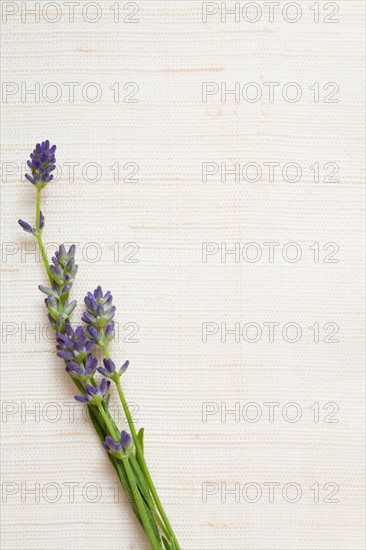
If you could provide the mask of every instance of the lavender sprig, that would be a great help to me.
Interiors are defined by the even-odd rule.
[[[45,219],[40,209],[41,195],[42,190],[53,178],[52,172],[56,167],[55,163],[56,161],[55,155],[56,145],[50,146],[49,139],[41,143],[38,143],[33,151],[30,155],[31,160],[27,160],[27,165],[32,173],[26,175],[27,180],[35,186],[36,190],[36,218],[35,227],[20,219],[18,221],[19,225],[27,232],[32,234],[37,240],[49,281],[52,285],[53,279],[42,239],[42,233],[45,223]]]
[[[20,226],[37,239],[49,281],[50,286],[39,285],[40,290],[47,295],[45,300],[51,325],[56,332],[57,353],[65,362],[66,370],[82,394],[75,396],[76,400],[87,405],[95,428],[126,492],[132,497],[131,505],[145,532],[153,549],[162,550],[162,541],[166,550],[179,550],[179,544],[163,508],[147,467],[143,450],[143,429],[137,433],[121,386],[121,375],[128,369],[129,362],[125,361],[118,370],[109,355],[108,346],[114,336],[114,318],[116,309],[112,302],[112,296],[109,291],[104,294],[100,285],[85,297],[86,310],[81,318],[87,324],[87,333],[81,327],[71,328],[70,317],[77,303],[68,299],[77,271],[75,260],[75,248],[73,244],[68,251],[61,245],[49,264],[42,240],[42,233],[45,223],[45,219],[40,209],[41,191],[53,178],[51,173],[55,168],[55,145],[51,146],[48,140],[36,145],[27,164],[32,173],[26,176],[36,189],[36,220],[34,226],[23,220],[19,220]],[[124,431],[120,432],[108,408],[110,384],[112,380],[115,384],[131,431],[131,435]],[[98,366],[98,359],[91,353],[95,346],[102,348],[105,356],[102,366]],[[98,383],[94,378],[96,371],[105,377]],[[163,534],[158,533],[158,524]]]

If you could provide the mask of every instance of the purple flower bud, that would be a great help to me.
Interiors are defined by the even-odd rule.
[[[74,360],[75,358],[75,356],[71,353],[63,350],[57,352],[57,356],[65,360],[70,361]]]
[[[85,346],[87,353],[90,353],[94,346],[94,341],[91,340],[89,341],[85,344]]]
[[[109,376],[110,378],[110,373],[106,368],[102,367],[98,367],[98,369],[97,369],[99,373],[108,378]]]
[[[36,229],[26,222],[20,219],[18,221],[19,225],[23,228],[24,231],[31,233],[35,233],[36,231]]]
[[[85,363],[85,367],[87,371],[95,371],[98,361],[96,357],[91,354],[87,356]]]
[[[127,369],[129,365],[129,361],[127,360],[121,367],[119,371],[119,374],[122,375]]]
[[[116,370],[116,368],[114,362],[110,359],[103,359],[104,367],[100,367],[97,369],[99,373],[108,378],[112,377]]]
[[[68,362],[65,370],[72,376],[82,376],[84,375],[84,371],[81,366],[74,362]]]
[[[94,298],[97,300],[101,299],[103,296],[103,294],[101,286],[99,285],[94,291]]]
[[[88,403],[90,400],[88,395],[88,397],[86,396],[74,396],[74,399],[79,402],[84,403]]]
[[[108,389],[110,385],[110,381],[108,381],[104,378],[103,378],[101,383],[99,387],[100,389],[100,393],[103,395],[105,395],[108,390]]]
[[[111,321],[110,324],[108,324],[105,330],[105,337],[108,343],[109,342],[113,339],[115,333],[114,328],[115,324],[114,321]]]
[[[114,362],[110,358],[106,359],[106,357],[103,361],[105,368],[112,374],[116,369]]]
[[[123,449],[124,450],[126,451],[132,444],[132,439],[130,435],[125,431],[122,431],[121,434],[121,445]]]
[[[92,326],[88,326],[87,329],[91,337],[97,342],[100,338],[100,333],[97,329]]]
[[[117,453],[121,453],[122,449],[122,447],[120,443],[114,440],[111,436],[107,436],[105,441],[108,446],[113,452]]]
[[[82,321],[87,324],[90,325],[94,325],[96,324],[96,320],[94,316],[87,312],[84,312],[82,316]]]

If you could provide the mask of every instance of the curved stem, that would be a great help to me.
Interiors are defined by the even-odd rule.
[[[150,491],[148,497],[148,503],[150,507],[152,514],[162,530],[165,536],[168,538],[173,535],[169,532],[167,528],[156,509],[156,505],[155,500],[151,499]],[[136,432],[134,425],[133,426],[132,420],[127,403],[125,408],[123,406],[126,417],[131,417],[131,423],[129,420],[129,425],[134,442],[137,441],[141,452],[142,451]],[[106,358],[109,359],[110,357],[108,346],[108,344],[101,346],[104,352]],[[151,492],[150,483],[149,485],[150,490]],[[132,430],[131,428],[131,424],[132,423]],[[117,387],[118,390],[118,384]]]
[[[106,358],[106,359],[110,359],[110,356],[108,348],[108,344],[101,346],[103,350],[104,354]]]
[[[40,228],[40,215],[41,193],[41,189],[37,187],[36,206],[36,231],[35,236],[37,240],[40,251],[45,268],[51,285],[53,284],[53,279],[48,260],[42,239],[42,232]]]
[[[147,516],[145,506],[129,463],[128,457],[125,453],[123,457],[123,461],[133,497],[134,497],[146,534],[148,537],[153,550],[158,549],[156,539],[149,520]],[[114,428],[107,414],[102,405],[101,404],[98,408],[101,414],[111,436],[118,440],[120,439],[119,435]]]
[[[124,410],[134,442],[138,456],[141,462],[141,467],[148,483],[151,492],[162,519],[163,519],[171,537],[174,541],[177,550],[180,549],[179,545],[171,525],[166,515],[163,507],[153,482],[151,477],[145,460],[143,451],[141,447],[127,402],[123,393],[119,377],[115,382],[122,406]]]
[[[141,519],[147,536],[148,536],[151,546],[153,550],[158,550],[159,546],[157,544],[155,536],[148,518],[146,512],[145,506],[143,501],[130,465],[127,454],[124,454],[123,461],[128,479],[130,484],[131,489],[135,498],[135,501],[140,514]]]
[[[51,271],[49,265],[47,256],[44,247],[42,240],[42,238],[40,234],[39,233],[36,237],[39,247],[44,265],[51,285],[53,284],[53,279]]]
[[[110,434],[115,440],[119,440],[120,439],[120,435],[115,429],[110,419],[103,406],[101,404],[98,408],[101,414]]]

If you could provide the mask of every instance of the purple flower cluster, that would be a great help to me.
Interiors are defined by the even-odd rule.
[[[75,253],[76,249],[75,245],[71,245],[67,253],[64,245],[61,245],[58,250],[57,249],[53,258],[52,256],[52,263],[50,266],[51,273],[55,282],[59,287],[63,287],[67,286],[69,291],[73,282],[74,282],[78,267],[75,263]]]
[[[120,455],[128,450],[132,445],[132,438],[124,429],[121,433],[120,440],[116,442],[111,436],[107,436],[105,440],[102,444],[105,450],[110,453],[116,455]]]
[[[102,347],[108,344],[114,338],[114,327],[115,325],[113,319],[116,309],[112,304],[112,295],[108,290],[104,295],[101,286],[98,286],[92,294],[90,291],[84,299],[87,311],[83,313],[82,319],[87,325],[88,332],[91,337],[98,345]]]
[[[118,376],[120,377],[126,370],[128,368],[129,362],[128,360],[124,363],[118,371],[117,370],[114,362],[110,359],[103,359],[104,367],[98,367],[97,371],[107,378],[115,378],[113,377]]]
[[[65,370],[69,373],[72,378],[84,382],[89,383],[96,371],[98,364],[98,360],[91,352],[94,346],[94,341],[87,341],[87,337],[82,327],[78,326],[74,331],[69,323],[65,323],[65,333],[57,332],[56,336],[57,346],[57,355],[65,360],[66,364]]]
[[[81,325],[74,330],[69,323],[65,323],[65,333],[57,332],[56,336],[57,346],[56,345],[57,355],[67,361],[81,363],[85,361],[95,345],[93,341],[87,341],[86,335]]]
[[[90,379],[94,375],[97,368],[98,361],[96,357],[91,354],[89,354],[86,358],[82,366],[74,361],[70,361],[68,362],[65,370],[74,378],[82,381],[86,381]]]
[[[31,175],[26,173],[26,178],[34,185],[39,188],[42,188],[53,179],[53,175],[50,173],[56,168],[55,161],[56,163],[55,155],[56,145],[50,146],[49,139],[41,143],[38,143],[33,151],[30,155],[31,160],[27,160],[27,164],[31,171]]]
[[[86,390],[84,395],[75,396],[75,400],[80,402],[85,403],[96,405],[100,405],[107,395],[110,386],[110,382],[103,378],[99,386],[93,386],[89,384],[86,384],[85,389]]]

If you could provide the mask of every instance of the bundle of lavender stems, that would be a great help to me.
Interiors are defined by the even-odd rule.
[[[162,505],[147,466],[144,451],[144,428],[136,429],[123,390],[121,378],[130,364],[125,360],[121,367],[116,366],[110,355],[109,348],[115,334],[114,318],[116,309],[110,292],[103,293],[101,285],[84,297],[85,309],[81,319],[85,326],[81,325],[74,329],[71,325],[71,315],[77,304],[75,300],[70,301],[70,294],[78,269],[75,260],[76,246],[72,245],[67,251],[62,243],[49,264],[42,237],[45,222],[45,218],[41,210],[41,192],[53,178],[52,171],[56,169],[55,158],[56,145],[51,146],[47,140],[36,145],[27,163],[30,173],[25,176],[36,189],[36,206],[35,227],[22,220],[18,220],[21,227],[36,238],[49,282],[48,286],[40,285],[39,289],[46,295],[45,302],[50,323],[56,333],[57,355],[64,360],[66,371],[76,385],[79,394],[75,396],[76,400],[87,405],[91,420],[106,453],[116,472],[133,510],[150,543],[152,549],[180,550],[179,544]],[[109,409],[110,389],[111,382],[115,384],[128,424],[130,433],[119,429]],[[103,364],[98,366],[97,349],[103,358]]]

